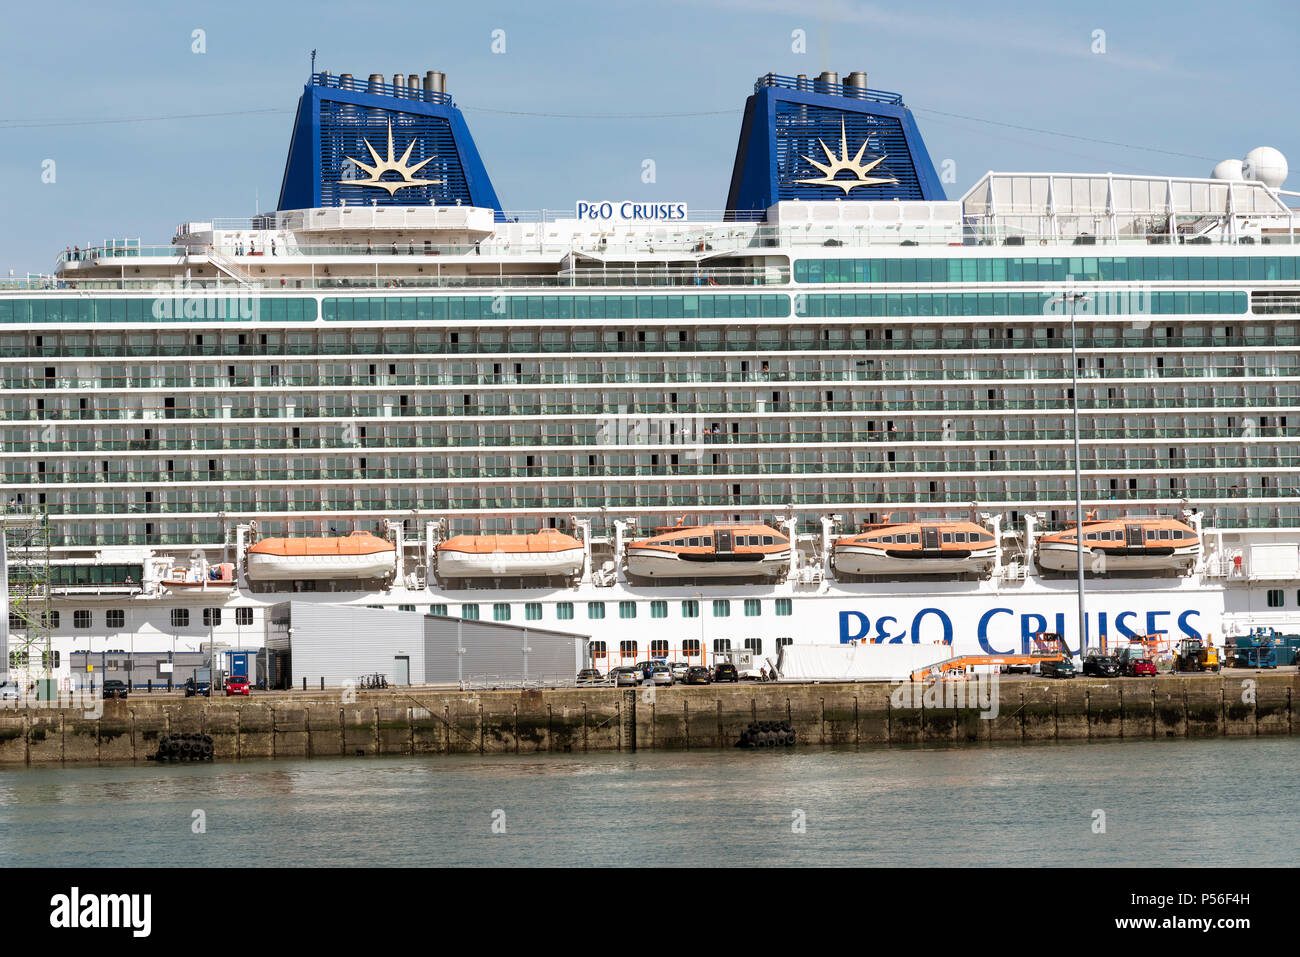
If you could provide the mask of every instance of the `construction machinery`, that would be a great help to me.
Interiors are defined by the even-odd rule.
[[[1286,650],[1285,639],[1278,636],[1272,629],[1256,628],[1247,636],[1237,636],[1235,643],[1235,653],[1233,663],[1236,667],[1263,669],[1277,668],[1278,664],[1278,650]]]
[[[1179,643],[1175,659],[1175,670],[1181,672],[1218,672],[1222,668],[1218,651],[1213,645],[1198,638],[1186,638]]]
[[[1033,650],[1028,654],[984,655],[969,654],[953,657],[913,671],[910,677],[913,682],[935,679],[963,678],[967,672],[980,668],[1001,669],[1027,666],[1041,669],[1046,664],[1050,670],[1054,666],[1061,666],[1073,672],[1072,657],[1061,635],[1047,632],[1032,635]]]

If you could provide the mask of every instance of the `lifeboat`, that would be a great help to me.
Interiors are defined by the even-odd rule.
[[[221,563],[205,566],[196,564],[186,568],[173,568],[162,576],[161,584],[169,588],[190,589],[233,588],[235,583],[234,563]]]
[[[436,551],[436,568],[438,576],[446,578],[570,576],[581,573],[584,560],[584,547],[578,539],[550,528],[537,533],[515,534],[456,535],[438,545]]]
[[[627,571],[630,575],[651,578],[712,578],[733,577],[756,578],[778,576],[788,568],[791,554],[789,540],[784,534],[766,525],[708,525],[701,526],[657,528],[654,536],[630,542],[627,547]]]
[[[924,575],[974,572],[987,573],[997,560],[996,538],[988,530],[972,522],[925,522],[895,523],[887,521],[879,524],[866,525],[859,533],[838,539],[833,546],[833,562],[836,572],[859,575],[896,574]]]
[[[1085,572],[1180,570],[1193,566],[1201,554],[1201,543],[1198,534],[1182,520],[1168,518],[1097,520],[1090,515],[1082,524]],[[1036,544],[1038,565],[1045,570],[1076,571],[1078,542],[1076,529],[1072,524],[1065,531],[1043,535]]]
[[[393,574],[395,568],[396,544],[366,532],[355,532],[347,536],[330,537],[266,538],[251,546],[247,552],[247,575],[250,580],[369,579],[382,578]]]

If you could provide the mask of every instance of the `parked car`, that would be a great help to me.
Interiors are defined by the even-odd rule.
[[[710,684],[712,679],[710,671],[707,667],[699,666],[692,666],[687,669],[683,682],[689,685],[705,685]]]
[[[721,663],[715,666],[712,678],[713,682],[721,682],[726,681],[733,682],[738,682],[740,679],[739,673],[735,665],[730,663]]]
[[[1046,678],[1072,678],[1076,676],[1076,668],[1071,657],[1057,660],[1045,660],[1039,664],[1039,675]]]
[[[15,681],[7,680],[0,683],[0,700],[19,700],[21,697],[21,692],[18,685]]]
[[[612,669],[608,675],[613,679],[616,686],[634,686],[639,684],[641,679],[641,669],[636,667],[628,666],[625,666]]]
[[[1084,676],[1109,677],[1118,676],[1121,672],[1121,666],[1119,660],[1115,656],[1092,651],[1085,657],[1082,668],[1082,672]]]
[[[108,679],[103,682],[102,689],[102,698],[107,699],[112,698],[125,699],[128,697],[129,689],[124,681],[116,679]]]
[[[598,669],[590,668],[579,670],[577,677],[577,684],[594,684],[602,682],[603,676]]]
[[[1154,660],[1149,657],[1131,657],[1127,659],[1125,666],[1124,674],[1128,676],[1156,676],[1157,672],[1157,668]]]
[[[186,680],[184,687],[184,697],[199,696],[204,696],[211,697],[211,684],[209,680],[196,681],[192,676]]]
[[[660,663],[656,663],[645,670],[645,678],[656,685],[662,685],[671,686],[674,682],[674,678],[670,670],[666,664]]]
[[[666,663],[675,681],[680,681],[684,679],[691,666],[685,662],[674,661]]]
[[[250,684],[247,678],[243,676],[232,676],[226,679],[225,690],[226,696],[239,695],[246,696],[250,696]]]
[[[636,666],[641,672],[644,678],[648,678],[652,669],[663,667],[667,668],[667,662],[663,659],[650,659],[643,662],[639,662]]]

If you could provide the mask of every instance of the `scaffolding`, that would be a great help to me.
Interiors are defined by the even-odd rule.
[[[38,511],[10,506],[0,512],[0,592],[4,599],[4,612],[0,622],[0,674],[27,689],[39,678],[41,697],[53,693],[52,675],[56,666],[52,644],[52,618],[49,520],[44,509]]]

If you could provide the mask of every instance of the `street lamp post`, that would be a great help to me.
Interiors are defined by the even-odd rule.
[[[1077,597],[1081,656],[1086,650],[1086,639],[1087,635],[1084,575],[1083,545],[1084,539],[1081,498],[1081,460],[1080,456],[1077,339],[1075,318],[1077,303],[1091,300],[1090,296],[1080,292],[1067,292],[1052,299],[1053,303],[1069,303],[1071,342],[1071,353],[1073,441],[1077,572]]]

